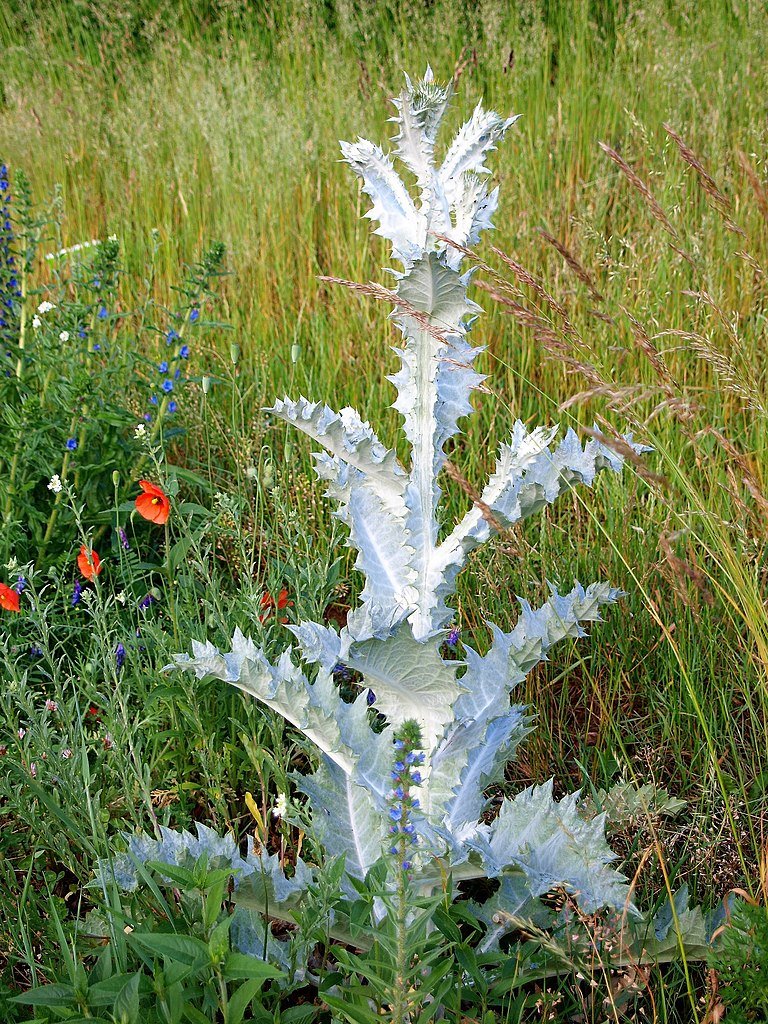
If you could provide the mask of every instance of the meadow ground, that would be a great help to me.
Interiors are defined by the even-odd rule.
[[[354,407],[394,439],[392,329],[373,302],[318,280],[323,275],[380,282],[387,254],[361,215],[367,208],[348,167],[339,161],[338,139],[387,138],[386,100],[430,62],[439,78],[458,77],[455,121],[474,101],[522,117],[492,162],[502,197],[474,295],[486,311],[476,328],[487,389],[475,396],[478,413],[450,456],[471,488],[483,480],[513,420],[628,429],[655,450],[623,474],[568,496],[534,523],[507,532],[472,559],[461,586],[457,622],[481,649],[488,619],[510,629],[517,616],[516,594],[537,603],[552,582],[610,580],[628,595],[586,639],[559,651],[524,684],[538,727],[508,773],[511,790],[554,776],[558,790],[605,788],[621,778],[655,785],[688,802],[675,818],[641,814],[612,839],[646,902],[687,881],[696,900],[711,906],[736,887],[765,901],[768,674],[766,310],[768,299],[768,13],[750,0],[684,2],[348,4],[344,2],[258,5],[29,3],[11,0],[0,9],[0,161],[26,171],[38,202],[53,200],[62,215],[49,250],[115,234],[120,244],[121,282],[110,314],[141,307],[145,320],[118,325],[148,363],[162,355],[161,310],[174,307],[185,267],[216,239],[227,252],[190,358],[190,378],[167,449],[189,503],[210,511],[177,549],[176,564],[190,574],[153,619],[140,622],[146,650],[130,653],[118,680],[105,665],[121,636],[107,612],[95,633],[75,608],[23,626],[2,619],[2,874],[4,986],[28,985],[33,969],[49,978],[57,942],[50,909],[67,922],[78,916],[93,865],[122,828],[199,820],[242,834],[254,824],[244,795],[251,792],[263,820],[304,752],[290,732],[235,693],[160,676],[160,668],[194,636],[225,644],[235,625],[258,631],[262,595],[288,589],[291,619],[343,613],[358,585],[349,559],[338,561],[340,533],[311,478],[310,444],[269,421],[260,408],[286,393]],[[702,966],[675,965],[651,980],[646,1020],[697,1021],[717,1002]],[[42,783],[31,793],[25,777],[64,737],[71,753],[53,796]],[[77,535],[75,525],[52,562],[63,595]],[[3,556],[28,561],[13,546],[24,530],[5,513]],[[467,487],[445,478],[451,516],[467,507]],[[151,556],[133,554],[126,571],[151,581]],[[56,697],[60,719],[42,722],[39,696]],[[286,642],[277,621],[266,632],[274,651]],[[21,659],[30,644],[47,652],[41,662]],[[41,261],[38,281],[52,278],[52,262]],[[139,389],[126,405],[141,415]]]

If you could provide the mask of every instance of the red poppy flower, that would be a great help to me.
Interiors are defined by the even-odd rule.
[[[135,499],[135,507],[141,516],[151,522],[161,525],[167,521],[170,513],[170,502],[167,496],[161,488],[146,480],[140,480],[139,484],[144,492]]]
[[[259,618],[260,622],[265,622],[274,611],[278,611],[288,607],[293,606],[293,601],[288,601],[288,590],[283,587],[278,596],[277,601],[268,593],[263,594],[260,603],[263,611]],[[280,621],[285,624],[288,620],[287,617],[281,617]]]
[[[20,605],[19,594],[13,589],[4,583],[0,583],[0,608],[7,611],[20,612]]]
[[[92,580],[102,572],[101,559],[95,550],[90,550],[84,545],[81,546],[77,561],[78,566],[83,576],[88,580]]]

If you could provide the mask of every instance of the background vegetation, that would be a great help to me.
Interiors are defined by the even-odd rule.
[[[489,393],[476,396],[480,414],[451,457],[469,485],[482,479],[513,418],[628,427],[656,450],[638,468],[561,503],[538,524],[510,533],[473,560],[464,582],[458,623],[482,647],[485,618],[507,627],[516,620],[515,594],[537,601],[552,581],[607,579],[629,592],[624,606],[575,649],[563,651],[527,684],[540,724],[510,774],[511,787],[554,776],[562,788],[606,786],[620,776],[661,785],[689,803],[673,821],[644,815],[614,839],[647,901],[687,880],[698,900],[711,905],[736,886],[765,900],[766,715],[768,711],[766,314],[768,250],[768,18],[764,5],[750,0],[424,3],[86,3],[34,4],[11,0],[0,8],[0,159],[27,172],[38,200],[58,193],[63,219],[49,249],[115,234],[123,270],[115,310],[175,309],[183,270],[214,238],[225,243],[230,273],[207,299],[178,436],[168,439],[168,461],[191,474],[180,482],[210,515],[202,525],[189,509],[173,528],[193,538],[178,591],[142,629],[148,640],[118,678],[106,669],[114,647],[59,603],[42,665],[23,660],[41,637],[3,618],[5,764],[2,849],[6,984],[28,983],[51,947],[50,893],[76,918],[94,859],[119,828],[201,820],[242,833],[255,825],[244,796],[251,790],[264,820],[289,768],[304,756],[275,722],[234,694],[162,677],[159,670],[192,634],[222,643],[234,625],[260,630],[261,595],[289,588],[292,616],[342,613],[356,582],[348,564],[332,567],[335,530],[310,477],[309,445],[270,425],[259,407],[286,391],[357,408],[374,423],[395,425],[389,386],[391,330],[373,304],[317,280],[322,275],[381,281],[385,252],[361,216],[366,204],[338,155],[338,138],[386,138],[385,100],[429,61],[441,79],[456,74],[462,99],[523,115],[495,165],[502,196],[494,242],[513,262],[482,252],[508,285],[481,269],[476,297],[488,311],[477,326]],[[687,1021],[717,1004],[716,983],[686,966],[669,970],[646,1008],[660,1019]],[[17,731],[22,722],[41,753],[54,740],[38,709],[49,694],[59,700],[69,750],[66,777],[31,784]],[[153,361],[162,342],[125,319],[124,336]],[[467,486],[445,479],[457,511],[467,505]],[[285,641],[276,622],[267,637],[277,648]]]

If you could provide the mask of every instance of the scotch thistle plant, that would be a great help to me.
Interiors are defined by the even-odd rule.
[[[229,653],[193,640],[193,656],[177,655],[178,668],[229,682],[278,713],[310,739],[318,750],[319,768],[311,775],[295,775],[296,788],[308,798],[314,833],[332,864],[343,858],[350,901],[373,868],[389,858],[391,886],[406,862],[411,889],[425,896],[451,879],[495,878],[498,890],[475,911],[488,927],[483,949],[490,950],[523,919],[543,928],[556,924],[559,912],[543,897],[555,890],[566,891],[586,915],[612,909],[623,920],[636,914],[628,882],[614,867],[602,816],[580,808],[578,792],[556,802],[551,781],[503,799],[494,820],[487,821],[488,789],[503,780],[505,766],[533,726],[527,707],[510,703],[510,694],[558,640],[585,636],[584,623],[599,620],[601,608],[618,600],[621,592],[602,582],[557,593],[536,610],[521,598],[519,623],[508,633],[490,623],[492,642],[484,655],[465,644],[463,661],[445,660],[440,653],[454,615],[450,601],[468,554],[495,533],[538,512],[576,484],[591,485],[599,471],[620,472],[623,458],[597,436],[582,445],[572,429],[557,443],[556,428],[514,425],[479,500],[441,541],[438,528],[439,476],[446,463],[445,443],[459,432],[459,419],[473,412],[469,396],[483,378],[472,366],[481,349],[466,339],[480,308],[466,296],[471,274],[461,272],[463,248],[477,243],[497,208],[498,189],[488,187],[486,159],[516,121],[477,107],[437,163],[435,153],[438,130],[451,98],[451,88],[436,84],[430,71],[397,98],[395,155],[416,177],[416,201],[394,169],[393,158],[372,142],[342,143],[342,152],[374,203],[368,213],[399,263],[394,290],[369,289],[392,300],[392,318],[402,335],[399,370],[390,377],[411,455],[405,466],[355,410],[284,397],[267,411],[306,433],[324,450],[315,455],[316,470],[349,533],[366,586],[342,629],[309,620],[289,628],[297,641],[275,662],[237,630]],[[245,907],[294,921],[292,908],[315,871],[299,858],[291,879],[265,851],[241,857],[230,836],[220,840],[201,828],[198,837],[164,830],[161,840],[131,837],[128,857],[117,858],[110,868],[125,886],[137,883],[133,859],[177,862],[202,855],[229,858],[236,873],[237,899]],[[419,733],[418,800],[409,793],[407,812],[392,803],[392,747],[406,722]],[[350,704],[341,699],[333,678],[340,665],[359,675],[363,692]],[[282,943],[252,938],[264,932],[255,927],[239,935],[244,947],[270,957]],[[343,937],[343,910],[337,906],[333,934]],[[664,942],[671,926],[671,917],[655,936]]]

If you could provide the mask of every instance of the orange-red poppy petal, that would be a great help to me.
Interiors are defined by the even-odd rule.
[[[4,610],[20,613],[20,602],[19,595],[14,589],[3,583],[0,583],[0,608]]]
[[[294,602],[288,599],[288,589],[282,588],[278,595],[277,602],[269,592],[265,592],[262,596],[260,602],[260,606],[264,611],[259,617],[259,621],[264,622],[276,611],[293,606]],[[288,621],[285,617],[279,620],[284,623]]]
[[[140,480],[139,484],[143,491],[135,500],[135,507],[141,516],[151,522],[162,525],[167,521],[170,513],[170,502],[167,496],[160,487],[145,480]]]
[[[139,480],[139,485],[146,493],[164,498],[166,497],[162,488],[145,479]]]
[[[88,551],[87,547],[84,544],[80,549],[77,559],[78,566],[83,576],[88,580],[93,580],[95,576],[99,575],[102,570],[101,559],[95,550]]]

